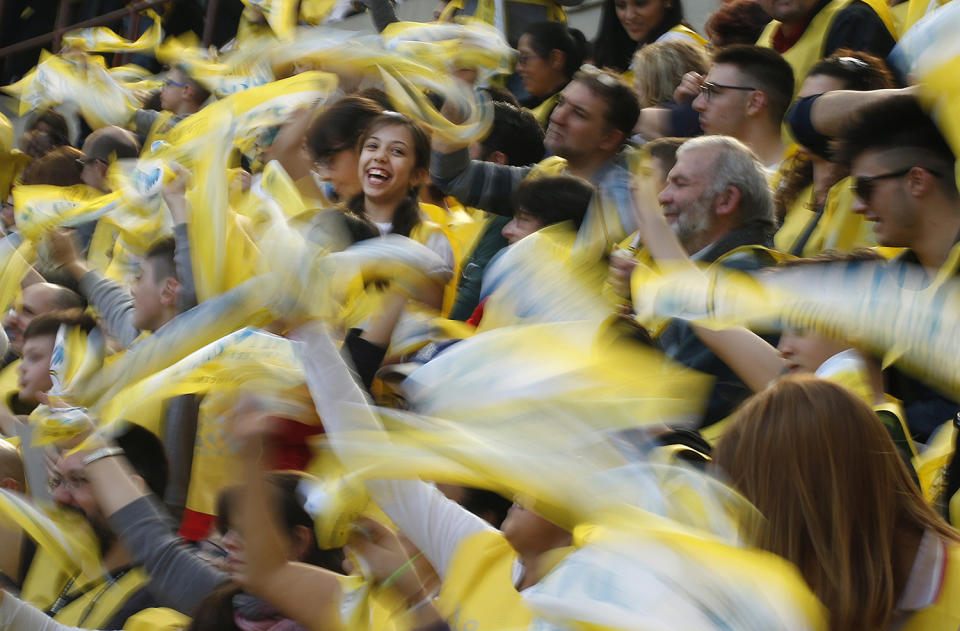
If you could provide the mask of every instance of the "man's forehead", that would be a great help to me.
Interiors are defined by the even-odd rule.
[[[716,63],[711,66],[707,76],[707,80],[721,84],[734,85],[743,78],[743,74],[737,66],[726,63]]]
[[[562,92],[563,99],[570,104],[586,111],[591,114],[599,112],[599,110],[603,105],[602,98],[581,82],[577,81],[572,81]]]
[[[683,175],[688,178],[695,179],[705,176],[705,165],[710,162],[712,151],[704,148],[698,148],[685,151],[678,155],[676,164],[671,171],[671,175]]]
[[[82,453],[78,452],[62,452],[56,463],[56,469],[61,476],[65,476],[83,469]]]

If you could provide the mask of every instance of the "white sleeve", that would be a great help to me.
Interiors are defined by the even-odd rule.
[[[66,626],[54,620],[32,605],[24,602],[5,592],[0,608],[0,630],[5,631],[81,631],[78,627]]]
[[[372,498],[396,525],[425,555],[443,579],[456,547],[469,535],[493,528],[488,523],[447,498],[432,485],[418,480],[377,480],[366,483]],[[312,324],[299,330],[302,356],[307,383],[331,445],[336,453],[338,448],[338,432],[350,430],[383,430],[379,420],[369,406],[366,396],[353,377],[349,368],[327,333],[318,325]]]
[[[455,268],[456,262],[452,246],[447,236],[442,231],[438,230],[428,236],[424,245],[439,256],[443,261],[451,270]]]

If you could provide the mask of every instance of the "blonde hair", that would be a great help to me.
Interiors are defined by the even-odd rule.
[[[754,543],[793,562],[830,613],[832,630],[885,629],[913,565],[913,549],[927,529],[950,541],[960,541],[960,536],[925,503],[891,439],[871,408],[853,393],[836,384],[809,376],[784,377],[747,401],[713,453],[715,462],[730,476],[732,484],[758,508],[766,520],[754,526]]]
[[[709,58],[703,47],[688,41],[680,40],[670,40],[662,42],[655,42],[639,48],[633,58],[632,67],[634,78],[634,86],[639,94],[642,108],[655,106],[672,100],[674,92],[686,72],[693,71],[704,74],[708,71],[710,63]]]

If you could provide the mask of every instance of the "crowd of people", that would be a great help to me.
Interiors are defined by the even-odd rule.
[[[246,0],[236,35],[218,50],[157,28],[180,14],[152,15],[136,42],[99,28],[79,31],[3,90],[14,117],[0,117],[0,305],[4,310],[0,379],[0,630],[249,630],[784,629],[943,631],[960,629],[960,406],[953,301],[960,297],[960,209],[949,82],[925,82],[942,33],[960,24],[952,4],[869,0],[733,0],[718,6],[701,34],[685,21],[681,0],[605,0],[594,39],[566,25],[562,0],[452,0],[437,7],[435,23],[400,23],[389,0],[364,0],[380,34],[352,38],[323,26],[317,2]],[[151,68],[113,63],[130,52]]]

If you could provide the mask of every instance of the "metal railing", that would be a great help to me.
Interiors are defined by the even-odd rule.
[[[0,61],[11,55],[36,49],[49,45],[52,51],[59,50],[62,36],[69,31],[76,29],[108,25],[129,17],[127,28],[126,37],[132,40],[138,36],[140,23],[140,12],[165,4],[168,0],[142,0],[132,3],[121,9],[115,10],[87,20],[70,24],[65,23],[69,19],[71,0],[61,0],[59,6],[53,31],[0,48]],[[212,38],[215,19],[220,0],[208,0],[204,27],[203,42],[207,46]],[[126,58],[126,54],[118,54],[113,61],[118,65],[124,63]],[[0,15],[3,14],[5,0],[0,0]]]

